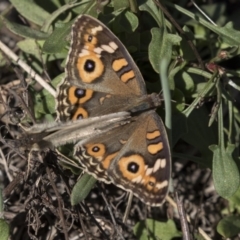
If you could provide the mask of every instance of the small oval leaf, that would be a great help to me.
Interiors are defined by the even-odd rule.
[[[239,186],[240,179],[239,178],[239,173],[238,168],[233,158],[232,159],[232,154],[235,148],[235,145],[229,144],[228,145],[226,149],[222,149],[218,146],[217,145],[213,145],[209,147],[213,152],[213,179],[215,188],[219,195],[225,198],[228,198],[232,196],[237,190]]]
[[[0,239],[3,240],[7,240],[9,236],[9,232],[10,228],[8,224],[4,219],[0,219]]]
[[[180,237],[182,236],[180,232],[177,229],[175,223],[171,220],[166,221],[168,222],[164,222],[156,221],[152,219],[148,219],[137,223],[134,228],[134,233],[137,237],[140,240],[147,240],[145,239],[152,240],[159,239],[170,240],[176,237]]]
[[[240,217],[238,216],[228,216],[220,220],[220,221],[217,226],[217,230],[219,234],[226,238],[230,238],[235,236],[240,233]]]
[[[97,180],[93,177],[90,175],[85,173],[79,180],[75,185],[72,191],[71,198],[71,203],[73,206],[77,204],[86,198],[92,188]]]

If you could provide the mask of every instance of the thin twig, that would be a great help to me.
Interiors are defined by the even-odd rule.
[[[83,233],[86,239],[88,239],[88,233],[87,233],[85,225],[82,218],[81,214],[79,210],[79,206],[77,206],[79,205],[75,206],[78,211],[77,212],[79,218]]]
[[[0,41],[0,49],[10,58],[16,63],[25,71],[34,79],[42,86],[52,95],[55,97],[56,95],[56,91],[39,75],[29,66],[22,60],[12,51],[6,45]]]
[[[62,199],[60,197],[56,186],[52,178],[52,175],[51,175],[49,167],[48,167],[45,162],[46,167],[46,171],[49,177],[50,182],[53,189],[56,195],[58,203],[58,207],[59,213],[61,220],[63,231],[64,235],[66,240],[70,238],[69,237],[68,235],[65,221],[62,207],[63,207]]]
[[[170,196],[167,196],[166,199],[168,203],[169,201],[170,205],[171,205],[176,209],[177,209],[177,205],[174,201]],[[205,240],[211,240],[211,237],[210,239],[206,233],[205,233],[203,229],[199,227],[198,230],[201,235],[202,235]],[[186,214],[187,221],[190,223],[190,218],[188,214]]]
[[[9,172],[7,162],[5,157],[3,153],[1,147],[0,149],[0,154],[2,161],[3,166],[4,164],[5,171],[7,175],[10,182],[11,182],[13,178],[12,177]]]
[[[179,199],[178,194],[179,193],[175,192],[175,197],[178,209],[179,216],[181,224],[182,231],[183,235],[183,240],[192,240],[192,236],[190,234],[189,227],[187,221],[185,210],[184,210],[182,202]]]
[[[104,201],[107,207],[109,213],[111,217],[114,227],[116,230],[118,234],[119,239],[125,240],[124,239],[124,238],[122,234],[119,230],[117,226],[117,224],[112,211],[111,207],[108,202],[103,192],[101,190],[101,194]]]
[[[3,193],[5,199],[7,199],[10,195],[13,190],[16,189],[16,188],[19,184],[24,178],[24,173],[20,172],[18,172],[16,176],[7,186],[4,190]]]
[[[132,192],[129,192],[128,201],[127,203],[127,207],[125,211],[123,219],[123,223],[126,223],[127,219],[129,215],[130,209],[132,204],[133,194]]]
[[[80,205],[91,218],[94,222],[103,235],[104,237],[104,239],[109,239],[108,235],[106,234],[102,228],[99,223],[95,218],[92,213],[89,209],[87,205],[84,204],[84,202],[81,202]]]

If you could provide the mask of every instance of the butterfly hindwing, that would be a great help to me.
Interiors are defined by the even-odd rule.
[[[148,111],[135,118],[129,124],[121,125],[107,133],[84,140],[78,143],[75,148],[75,157],[78,158],[86,171],[101,180],[107,182],[111,182],[124,189],[132,192],[146,203],[153,205],[162,202],[166,195],[168,190],[170,171],[170,154],[166,137],[166,133],[159,116],[153,111]]]

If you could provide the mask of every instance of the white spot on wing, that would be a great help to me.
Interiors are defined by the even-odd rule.
[[[109,45],[112,49],[116,50],[118,47],[118,45],[116,43],[112,42],[110,42]]]
[[[153,172],[154,172],[158,171],[161,166],[161,159],[157,159],[157,161],[155,163],[153,168]]]
[[[98,164],[96,161],[95,163],[93,158],[90,158],[90,162],[89,160],[90,165],[94,166]]]
[[[99,47],[95,48],[94,47],[94,51],[95,53],[100,55],[103,50]]]
[[[156,188],[160,189],[168,186],[168,181],[166,180],[161,183],[157,183],[156,185]]]
[[[103,160],[103,157],[101,156],[95,158],[100,162]]]
[[[64,110],[64,114],[67,116],[71,116],[70,115],[67,110],[68,109]]]
[[[141,180],[141,184],[144,184],[145,183],[145,179],[144,178]]]
[[[94,35],[97,35],[95,34],[99,31],[102,31],[103,30],[102,26],[99,26],[94,28],[91,30],[91,33]]]
[[[114,53],[115,50],[108,45],[101,45],[101,48],[105,51],[109,53]]]
[[[147,169],[145,174],[148,176],[149,175],[153,172],[153,168],[149,168]]]
[[[68,106],[67,98],[64,98],[63,101],[62,101],[64,106]]]
[[[86,56],[90,54],[88,50],[84,49],[82,49],[81,54],[80,52],[79,57],[81,57]]]
[[[96,173],[97,175],[99,172],[103,172],[105,170],[101,168],[100,165],[97,165],[96,170],[97,170]]]
[[[166,166],[166,159],[161,159],[161,168],[165,168]]]
[[[142,176],[140,174],[139,176],[131,180],[133,181],[131,182],[140,183],[142,179]]]

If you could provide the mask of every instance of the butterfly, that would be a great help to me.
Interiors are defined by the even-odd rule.
[[[155,110],[161,103],[159,95],[155,93],[148,95],[142,75],[127,50],[118,38],[103,24],[99,20],[87,15],[80,15],[73,24],[71,32],[71,42],[65,69],[65,77],[58,87],[56,102],[56,109],[59,121],[64,122],[101,116],[113,113],[128,112],[132,116],[126,124],[121,124],[103,133],[97,133],[78,142],[74,147],[74,156],[79,162],[83,169],[97,179],[108,183],[112,183],[121,188],[132,193],[145,203],[152,206],[157,206],[162,204],[168,192],[169,182],[171,171],[171,156],[166,131],[161,119]]]

